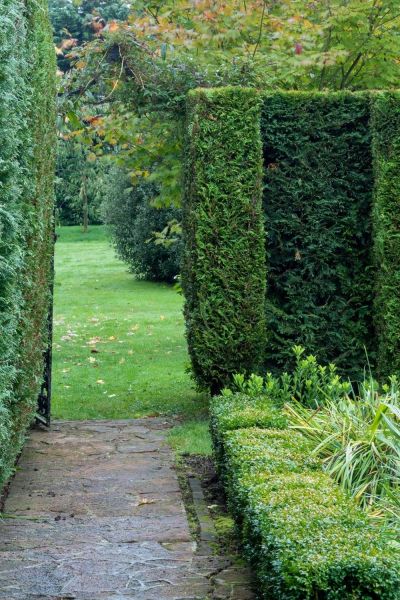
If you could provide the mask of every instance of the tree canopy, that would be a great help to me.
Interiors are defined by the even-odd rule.
[[[133,179],[145,176],[162,183],[160,203],[179,203],[180,131],[187,91],[191,88],[232,84],[265,89],[375,89],[395,87],[400,76],[400,10],[397,0],[210,0],[138,0],[131,3],[127,14],[118,20],[120,13],[116,10],[115,17],[93,35],[91,41],[72,48],[67,57],[75,66],[63,79],[63,108],[73,134],[90,143],[94,157],[110,153],[129,169]],[[101,13],[100,2],[90,15]],[[51,0],[64,3],[68,0]]]

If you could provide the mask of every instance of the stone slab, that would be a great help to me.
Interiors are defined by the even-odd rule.
[[[138,420],[63,422],[55,423],[50,431],[33,430],[19,462],[19,468],[11,485],[4,511],[7,517],[0,521],[0,600],[203,600],[215,598],[236,599],[233,589],[236,575],[224,576],[231,563],[226,557],[214,555],[200,555],[191,536],[171,453],[165,442],[168,423],[160,418]],[[245,582],[239,577],[237,599],[251,596],[240,595]]]

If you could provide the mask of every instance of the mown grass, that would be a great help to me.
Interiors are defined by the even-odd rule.
[[[195,392],[190,377],[186,371],[188,361],[182,312],[183,299],[172,286],[135,280],[123,263],[116,258],[102,226],[93,227],[84,235],[79,227],[62,227],[57,230],[54,330],[53,387],[53,419],[120,419],[156,415],[176,415],[183,423],[171,432],[171,442],[178,452],[210,453],[207,419],[207,398]]]

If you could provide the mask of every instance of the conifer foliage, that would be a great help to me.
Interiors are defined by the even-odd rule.
[[[377,351],[379,376],[384,377],[400,372],[400,268],[399,264],[400,248],[400,210],[399,206],[400,192],[400,94],[396,92],[378,92],[372,102],[373,148],[374,164],[376,177],[374,199],[373,219],[374,235],[374,259],[377,266],[376,292],[374,308],[375,326],[378,338]]]
[[[194,376],[199,386],[218,392],[229,380],[231,373],[256,371],[263,362],[265,339],[265,310],[264,305],[266,280],[262,199],[262,176],[260,123],[260,102],[256,91],[243,88],[226,88],[219,90],[198,90],[189,94],[188,119],[188,138],[184,219],[185,242],[183,276],[182,282],[186,298],[185,310],[188,342]]]
[[[187,334],[195,379],[204,387],[212,389],[216,381],[228,381],[235,372],[256,371],[257,364],[268,371],[291,369],[293,345],[302,345],[324,362],[334,362],[341,373],[361,382],[367,361],[382,379],[400,372],[399,318],[400,310],[399,228],[400,98],[398,92],[271,92],[258,94],[241,88],[218,88],[189,95],[189,108],[184,231],[187,243],[183,281],[186,298]],[[261,228],[258,206],[243,219],[249,198],[255,199],[260,188],[260,171],[264,171],[264,206],[265,228]],[[249,104],[249,97],[261,106],[261,117]],[[261,294],[266,261],[266,297]],[[259,252],[259,244],[267,238],[263,256]],[[265,309],[266,321],[256,316]],[[260,137],[263,145],[263,158],[259,152]]]
[[[9,475],[16,456],[23,442],[24,434],[34,415],[43,372],[43,351],[47,342],[47,322],[51,269],[54,162],[55,132],[55,58],[46,0],[6,0],[0,4],[0,125],[2,140],[0,148],[0,483],[4,482]]]
[[[365,347],[372,363],[376,357],[372,321],[372,310],[374,279],[371,261],[371,207],[373,182],[369,96],[362,93],[340,92],[285,92],[265,94],[264,98],[261,124],[264,153],[264,206],[268,236],[267,250],[268,260],[267,328],[268,336],[267,365],[269,369],[291,368],[293,344],[301,345],[323,362],[333,361],[352,378],[361,378],[366,361]]]

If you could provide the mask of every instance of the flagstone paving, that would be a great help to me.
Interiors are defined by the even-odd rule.
[[[5,600],[128,600],[198,600],[213,599],[250,600],[253,596],[247,571],[235,565],[229,556],[223,556],[200,536],[200,543],[196,543],[191,536],[171,452],[164,441],[168,423],[159,418],[124,421],[55,422],[50,431],[33,430],[24,450],[4,508],[5,518],[0,521],[0,599]]]

